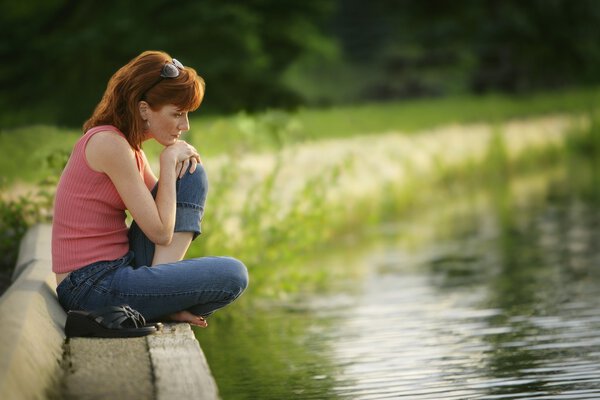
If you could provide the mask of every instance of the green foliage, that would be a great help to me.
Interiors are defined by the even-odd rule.
[[[519,96],[509,96],[498,94],[490,94],[483,96],[461,96],[411,101],[363,104],[356,106],[343,106],[326,109],[299,109],[295,116],[304,130],[304,136],[308,139],[319,139],[327,137],[346,137],[352,135],[396,131],[409,133],[429,129],[445,124],[478,123],[498,123],[514,118],[532,117],[540,114],[557,113],[574,113],[587,112],[596,108],[600,100],[598,88],[592,88],[542,92]]]
[[[207,81],[207,89],[204,110],[224,112],[261,109],[273,104],[282,106],[297,104],[297,96],[280,84],[280,75],[299,54],[313,47],[314,43],[329,40],[319,31],[318,22],[327,15],[331,7],[328,3],[312,0],[295,3],[291,12],[288,4],[272,0],[232,1],[202,0],[198,1],[184,0],[175,3],[163,0],[147,0],[142,4],[134,0],[106,1],[33,0],[25,2],[2,1],[0,11],[0,33],[3,38],[0,55],[13,61],[0,66],[0,83],[4,90],[0,96],[0,105],[3,110],[0,121],[4,126],[39,121],[80,125],[90,114],[104,91],[108,79],[116,70],[142,51],[154,49],[167,51],[187,65],[194,67]]]
[[[327,283],[343,277],[349,272],[307,267],[298,262],[301,254],[319,254],[327,251],[341,240],[362,240],[367,227],[398,220],[418,206],[422,207],[445,190],[458,186],[487,187],[503,224],[509,224],[512,217],[512,203],[506,188],[514,176],[567,162],[571,163],[574,177],[581,158],[598,163],[600,159],[600,125],[596,119],[589,127],[583,125],[565,138],[565,143],[526,150],[517,157],[510,156],[501,131],[494,132],[482,160],[476,162],[470,159],[452,166],[442,166],[430,176],[411,176],[402,185],[392,182],[383,185],[380,190],[364,198],[347,198],[342,202],[327,200],[327,191],[334,187],[340,172],[350,173],[358,163],[354,158],[323,172],[320,176],[309,182],[294,197],[287,212],[281,213],[280,204],[273,199],[276,194],[276,181],[280,172],[281,158],[269,175],[253,187],[238,214],[227,201],[220,201],[207,215],[204,223],[207,228],[206,236],[193,244],[191,251],[194,256],[210,254],[234,254],[244,260],[252,272],[253,282],[250,290],[257,296],[285,297],[301,292],[327,288]],[[214,176],[211,199],[228,199],[239,178],[239,167],[232,158]],[[234,240],[224,228],[227,218],[237,215],[241,220],[235,231],[240,236]],[[600,173],[586,178],[598,183],[592,191],[579,195],[600,199]],[[600,172],[600,168],[586,168],[581,171]]]
[[[198,148],[202,157],[211,157],[223,154],[238,156],[253,152],[268,151],[298,142],[393,131],[409,133],[451,123],[501,122],[511,118],[528,117],[550,113],[583,113],[595,109],[599,103],[599,88],[595,88],[538,93],[525,96],[509,96],[497,95],[452,97],[429,100],[419,100],[318,109],[300,109],[295,112],[271,110],[253,114],[242,112],[226,116],[191,116],[191,130],[183,137]],[[68,152],[81,134],[74,130],[48,126],[34,125],[17,129],[0,130],[0,168],[9,185],[16,181],[35,182],[49,175],[45,162],[46,157],[56,151]],[[144,149],[151,159],[159,154],[160,146],[151,141],[144,144]]]
[[[142,6],[133,0],[111,1],[32,0],[25,2],[0,2],[0,33],[3,38],[0,53],[8,61],[0,67],[0,124],[6,127],[40,122],[79,125],[87,118],[100,98],[109,77],[121,66],[143,50],[156,49],[168,51],[186,64],[196,68],[207,82],[207,95],[202,110],[211,114],[293,107],[300,105],[333,105],[494,91],[520,93],[542,89],[599,84],[600,53],[598,49],[600,13],[595,0],[467,1],[456,2],[405,0],[390,2],[368,2],[352,0],[282,2],[275,0],[226,1],[208,0],[182,0],[175,4],[165,0],[146,0]]]
[[[81,134],[73,130],[56,127],[39,125],[35,125],[12,130],[0,129],[0,170],[7,186],[17,181],[33,183],[45,178],[50,175],[57,179],[61,171],[55,167],[63,162],[71,150],[74,143]],[[57,161],[56,158],[63,158]]]
[[[313,91],[320,82],[329,91],[332,78],[341,92],[348,94],[347,86],[354,86],[354,91],[346,101],[385,100],[402,98],[431,97],[459,93],[497,91],[519,93],[544,88],[595,84],[600,81],[597,72],[600,61],[600,52],[597,47],[600,35],[596,28],[600,19],[600,13],[594,0],[556,0],[552,1],[536,0],[525,1],[515,0],[493,1],[468,0],[459,2],[408,0],[389,2],[366,2],[358,0],[338,1],[331,23],[332,33],[340,44],[342,57],[335,60],[322,56],[319,63],[325,65],[325,72],[310,68],[311,54],[303,61],[307,67],[295,73],[305,74],[304,81],[316,81],[305,90],[299,86],[295,87],[305,96],[323,101],[340,101],[334,93]],[[327,73],[329,67],[336,65],[338,72],[337,78]]]
[[[293,113],[281,110],[269,110],[253,114],[242,112],[227,116],[215,117],[192,117],[191,123],[192,127],[187,139],[196,145],[202,154],[209,156],[221,154],[244,154],[250,152],[257,152],[268,151],[282,148],[287,145],[303,141],[308,138],[301,113],[297,112]],[[327,132],[323,132],[323,137],[327,137]]]
[[[48,177],[42,181],[26,195],[10,195],[4,189],[0,194],[0,276],[5,278],[11,274],[17,259],[21,239],[29,227],[39,222],[51,222],[51,215],[55,189],[58,179],[57,174]],[[49,170],[60,172],[64,167],[69,155],[60,151],[49,155],[46,160]],[[0,180],[0,189],[5,188],[5,182]]]
[[[208,171],[211,178],[211,206],[203,223],[206,232],[190,251],[191,256],[210,254],[235,254],[253,267],[254,289],[268,295],[291,293],[329,281],[341,271],[315,271],[293,267],[299,253],[324,251],[337,240],[360,233],[362,226],[395,219],[428,196],[432,182],[450,184],[458,179],[471,179],[492,183],[504,181],[515,168],[523,168],[529,165],[551,165],[563,159],[566,153],[595,153],[600,146],[598,122],[594,119],[590,129],[585,126],[580,127],[581,132],[572,135],[564,154],[550,150],[525,155],[521,161],[508,160],[504,143],[498,134],[491,143],[483,165],[473,168],[472,161],[466,161],[466,165],[440,169],[432,180],[407,181],[401,187],[393,182],[384,185],[379,193],[370,193],[368,198],[350,199],[341,204],[327,200],[328,189],[334,187],[340,173],[349,171],[361,164],[358,159],[350,158],[304,184],[282,211],[275,198],[279,195],[275,183],[280,177],[280,166],[285,160],[279,159],[268,176],[254,185],[245,199],[232,199],[232,194],[241,177],[240,154],[258,150],[279,149],[314,135],[313,139],[380,131],[387,129],[412,131],[454,120],[478,121],[494,115],[497,121],[522,113],[523,104],[529,104],[529,111],[544,112],[560,110],[580,112],[595,101],[595,91],[528,97],[517,100],[503,97],[463,98],[455,102],[440,100],[432,103],[420,102],[382,106],[378,109],[375,105],[325,111],[307,110],[294,114],[275,111],[254,115],[237,114],[228,118],[199,119],[192,124],[199,127],[190,133],[190,140],[204,153],[204,148],[211,149],[213,155],[221,154],[225,159],[221,167]],[[42,149],[60,149],[49,153],[41,164],[44,176],[51,175],[32,196],[16,197],[1,196],[3,242],[6,249],[17,249],[20,238],[29,225],[47,218],[54,186],[67,157],[63,147],[71,147],[78,134],[65,135],[65,142],[58,129],[36,127],[18,131],[18,136],[10,132],[0,133],[0,139],[9,144],[0,160],[8,159],[7,165],[19,164],[19,159],[10,158],[24,149],[16,147],[30,141]],[[233,239],[226,225],[232,217],[240,221],[236,229],[240,236]],[[235,150],[225,152],[223,143],[230,145]],[[274,266],[287,265],[275,271]],[[345,120],[343,114],[355,119]]]
[[[0,200],[0,273],[7,276],[13,270],[18,253],[20,241],[31,223],[36,220],[39,212],[37,204],[26,197],[22,196],[15,200],[7,199],[2,196]]]
[[[490,167],[489,179],[496,185],[502,184],[504,182],[510,177],[510,162],[507,148],[501,132],[497,128],[493,133],[484,159],[484,163]]]
[[[189,256],[199,256],[205,254],[234,254],[245,262],[251,268],[256,268],[262,272],[258,272],[259,278],[255,280],[253,289],[267,295],[281,295],[286,292],[294,292],[306,285],[314,285],[330,277],[326,272],[315,279],[314,270],[288,268],[272,275],[272,265],[292,265],[299,254],[319,251],[346,227],[339,222],[349,215],[341,211],[344,209],[328,203],[326,199],[326,192],[335,182],[341,166],[336,167],[307,182],[293,197],[283,213],[281,209],[281,203],[273,198],[278,194],[274,185],[279,176],[282,161],[280,157],[270,174],[251,188],[240,210],[234,209],[231,203],[223,200],[232,198],[232,193],[239,178],[239,168],[232,159],[213,174],[210,198],[221,200],[216,207],[211,208],[203,220],[203,225],[209,233],[200,240],[194,242],[189,252]],[[236,238],[232,238],[232,233],[225,228],[232,218],[236,222]]]
[[[384,234],[385,225],[378,225],[378,248],[383,255],[393,245],[415,255],[424,248],[433,249],[424,259],[413,259],[413,266],[401,264],[402,271],[424,268],[432,270],[433,287],[454,295],[457,285],[467,289],[493,280],[497,294],[489,301],[503,306],[507,313],[499,316],[503,320],[514,315],[529,315],[539,312],[540,292],[532,289],[532,282],[537,281],[550,288],[571,278],[578,284],[593,289],[594,257],[588,257],[596,244],[594,232],[597,214],[592,206],[575,202],[537,202],[532,198],[548,196],[557,189],[568,196],[575,188],[564,184],[583,173],[587,175],[598,168],[575,169],[559,179],[554,179],[565,170],[560,154],[551,148],[524,154],[522,160],[508,159],[505,144],[498,134],[490,143],[485,161],[481,164],[447,172],[445,183],[434,179],[435,185],[427,184],[429,191],[422,192],[417,211],[410,217],[399,213],[404,207],[389,203],[395,212],[382,220],[389,222],[393,216],[401,223],[391,225],[393,233]],[[302,293],[290,301],[266,301],[255,293],[246,294],[227,310],[213,316],[210,330],[196,330],[198,338],[203,344],[223,398],[237,399],[270,397],[335,398],[338,393],[330,389],[344,385],[344,373],[322,357],[327,351],[320,344],[335,342],[330,329],[341,324],[335,317],[341,313],[329,312],[328,306],[343,310],[347,296],[360,299],[352,290],[362,293],[364,280],[374,272],[385,275],[399,272],[397,259],[388,264],[374,262],[370,257],[367,262],[346,264],[345,279],[351,270],[362,269],[361,279],[349,279],[350,283],[332,296],[319,292]],[[538,246],[540,239],[548,239],[548,228],[555,237],[570,239],[578,243],[575,249],[577,265],[564,271],[553,268],[545,269],[533,247]],[[251,270],[251,284],[249,290],[266,275],[292,275],[288,270],[311,270],[314,276],[334,264],[322,254],[302,254],[302,263],[259,266]],[[342,250],[328,249],[341,264],[347,258],[363,259],[352,254],[356,248],[365,248],[362,236],[358,246],[344,246]],[[573,135],[581,135],[582,143],[576,147],[587,153],[585,140],[593,140],[587,126],[581,126]],[[506,168],[507,162],[514,175],[501,182],[495,180],[498,175],[497,168]],[[495,209],[481,203],[480,196],[495,196],[502,194]],[[307,305],[307,300],[314,297],[327,300],[326,311],[315,313],[314,309],[326,303]],[[480,245],[493,247],[493,252],[499,256],[481,263],[477,254],[490,254]],[[570,254],[565,244],[558,243],[556,254]],[[551,214],[540,212],[538,204],[549,205]],[[543,240],[544,246],[557,247],[557,240]],[[583,186],[598,188],[597,181],[588,181]],[[572,238],[573,226],[585,228]],[[493,192],[483,187],[488,184],[497,186]],[[514,343],[514,335],[512,331],[505,339]],[[537,162],[535,171],[530,169],[532,159]],[[564,305],[564,299],[560,298],[552,304]],[[500,228],[493,225],[498,219],[504,224]],[[405,189],[418,193],[423,187]],[[323,223],[329,225],[329,218],[326,212]],[[556,292],[549,288],[546,293],[551,296]],[[565,203],[578,206],[564,209]],[[571,152],[561,146],[560,153]],[[573,158],[582,156],[574,150]],[[329,281],[329,285],[337,283],[339,279]],[[421,242],[414,248],[409,247],[415,242]],[[358,232],[362,227],[358,224],[354,226]],[[223,346],[234,351],[222,351]],[[469,174],[477,179],[471,182]],[[541,177],[542,185],[536,186]],[[535,182],[533,191],[531,177]],[[548,271],[554,275],[549,279]]]
[[[278,149],[289,143],[296,142],[302,139],[302,132],[303,128],[299,120],[287,112],[279,110],[269,110],[253,116],[243,113],[236,115],[235,122],[239,130],[245,138],[245,142],[253,143],[260,142],[261,139],[269,145],[275,145]]]
[[[568,166],[570,175],[573,177],[569,182],[569,186],[567,192],[574,196],[580,196],[588,201],[592,201],[596,204],[600,203],[600,115],[596,113],[591,115],[589,126],[582,126],[574,128],[574,132],[570,135],[566,145],[566,154],[562,157]],[[581,182],[592,182],[592,184],[581,184]]]
[[[579,126],[573,128],[574,131],[569,136],[567,143],[567,147],[571,154],[578,154],[586,156],[590,158],[600,158],[600,115],[596,112],[590,114],[589,121]]]
[[[225,153],[239,154],[276,149],[284,145],[310,140],[317,140],[391,131],[410,133],[452,123],[502,122],[512,118],[532,117],[540,114],[557,113],[580,113],[595,109],[600,101],[598,87],[583,89],[576,89],[536,93],[520,96],[493,94],[482,96],[460,96],[423,100],[367,104],[326,108],[301,108],[294,112],[274,110],[251,114],[245,112],[219,117],[192,116],[191,129],[187,139],[196,145],[202,154],[208,156]]]

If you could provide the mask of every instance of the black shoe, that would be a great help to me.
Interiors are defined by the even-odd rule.
[[[126,305],[121,306],[112,306],[94,311],[77,311],[73,310],[68,312],[65,328],[66,337],[93,337],[106,338],[137,337],[144,336],[156,332],[157,328],[153,325],[147,325],[143,316],[137,311]]]

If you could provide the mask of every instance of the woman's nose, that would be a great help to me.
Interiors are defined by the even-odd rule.
[[[181,118],[179,124],[178,129],[182,131],[188,131],[190,128],[189,120],[187,116],[187,115],[183,118]]]

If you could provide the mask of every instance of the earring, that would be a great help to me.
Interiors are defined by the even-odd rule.
[[[145,120],[145,129],[148,130],[149,130],[150,126],[150,122],[147,120]]]

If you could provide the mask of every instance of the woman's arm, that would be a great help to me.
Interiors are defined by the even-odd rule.
[[[144,160],[145,168],[143,172],[144,174],[144,181],[148,190],[152,191],[158,181],[158,179],[155,175],[150,166],[150,164],[143,150],[140,150],[143,158]]]
[[[190,158],[191,150],[178,143],[172,146],[165,148],[161,154],[160,183],[155,201],[147,188],[138,171],[134,152],[124,138],[113,132],[107,131],[95,134],[89,141],[85,150],[87,161],[91,168],[97,171],[106,173],[112,181],[126,206],[133,218],[150,240],[159,245],[168,245],[172,239],[175,221],[176,203],[175,183],[177,178],[176,166],[180,159]]]

